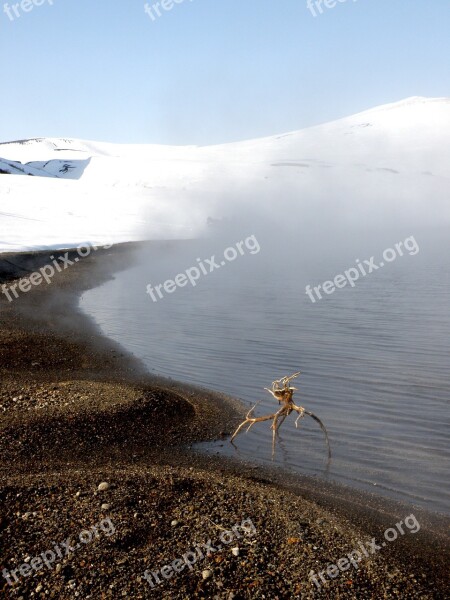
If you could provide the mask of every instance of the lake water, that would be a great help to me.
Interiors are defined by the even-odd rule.
[[[139,264],[83,296],[80,305],[101,327],[104,333],[144,360],[151,372],[214,389],[242,399],[249,406],[260,400],[256,415],[275,413],[277,403],[264,389],[275,379],[299,370],[303,373],[294,385],[299,388],[294,400],[322,418],[329,432],[334,457],[328,467],[325,441],[319,426],[307,416],[296,431],[292,414],[282,425],[274,462],[290,470],[327,478],[424,507],[431,511],[449,512],[450,460],[448,427],[450,333],[448,244],[443,237],[437,246],[431,234],[416,235],[421,251],[413,256],[408,253],[358,281],[355,287],[340,289],[313,304],[304,293],[306,284],[318,285],[353,265],[356,258],[365,259],[387,247],[380,239],[348,244],[345,250],[319,254],[308,244],[268,250],[269,238],[259,237],[261,252],[242,255],[199,280],[195,288],[188,284],[154,303],[145,290],[148,283],[160,284],[212,254],[223,255],[223,249],[242,238],[229,235],[208,241],[186,243],[146,252]],[[236,438],[237,451],[226,441],[211,445],[215,451],[258,462],[271,462],[270,422],[255,425],[250,432]],[[391,235],[391,243],[405,238]]]

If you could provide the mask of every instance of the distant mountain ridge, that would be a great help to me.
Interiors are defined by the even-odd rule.
[[[39,138],[0,143],[0,251],[56,246],[63,247],[90,240],[96,243],[152,239],[190,238],[200,235],[212,220],[234,220],[253,213],[271,220],[275,204],[278,214],[301,214],[313,208],[338,219],[354,220],[360,212],[374,221],[382,220],[389,208],[396,215],[416,215],[425,220],[438,217],[443,221],[450,220],[448,197],[450,190],[450,98],[431,98],[413,97],[309,128],[252,140],[209,146],[174,146],[151,144],[118,144],[63,138]]]

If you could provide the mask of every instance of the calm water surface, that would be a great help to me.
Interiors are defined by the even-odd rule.
[[[260,400],[257,415],[274,413],[275,401],[263,388],[277,378],[301,369],[296,401],[321,417],[329,431],[334,457],[327,470],[326,448],[322,432],[313,420],[306,417],[296,431],[294,414],[283,423],[275,462],[291,470],[332,479],[441,512],[449,512],[450,459],[448,425],[450,333],[448,248],[431,256],[423,246],[416,256],[407,255],[359,281],[355,288],[345,288],[313,304],[305,294],[305,285],[324,282],[351,265],[358,256],[344,255],[325,260],[282,254],[268,254],[261,243],[261,253],[246,255],[201,279],[196,287],[185,287],[155,303],[145,292],[147,283],[159,284],[214,253],[219,254],[235,240],[231,237],[225,245],[217,240],[208,246],[194,243],[146,255],[141,263],[82,296],[81,307],[97,321],[104,333],[144,360],[151,372],[218,390],[240,398],[249,406]],[[214,450],[261,462],[271,462],[271,423],[262,423],[237,439],[238,453],[226,442],[216,443]]]

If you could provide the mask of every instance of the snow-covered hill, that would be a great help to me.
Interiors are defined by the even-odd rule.
[[[98,244],[142,239],[185,238],[200,235],[207,226],[208,217],[219,219],[257,216],[269,219],[283,212],[300,217],[308,211],[347,222],[361,218],[383,221],[388,209],[392,215],[416,215],[417,219],[444,222],[450,220],[448,198],[450,185],[450,99],[411,98],[316,127],[255,140],[207,147],[146,145],[123,145],[67,139],[34,139],[0,144],[0,174],[0,192],[0,251],[49,247],[60,248],[87,242]]]

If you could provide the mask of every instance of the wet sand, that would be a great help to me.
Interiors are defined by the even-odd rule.
[[[6,598],[213,598],[230,600],[244,598],[445,598],[449,596],[448,564],[449,560],[448,519],[360,492],[272,469],[193,452],[192,443],[228,437],[245,412],[238,400],[148,374],[142,364],[118,345],[102,337],[95,325],[77,309],[79,295],[131,264],[139,246],[129,244],[98,252],[54,276],[51,285],[43,283],[11,302],[0,295],[0,571],[7,570],[0,579],[0,590]],[[320,588],[307,578],[311,570],[323,571],[364,542],[384,540],[382,533],[413,512],[421,527],[418,533],[408,531],[356,565],[319,581]],[[10,283],[50,262],[46,252],[0,258],[0,282]],[[187,563],[179,573],[166,568],[167,580],[160,569],[210,539],[210,545],[190,568]],[[50,565],[13,572],[47,551],[56,555]],[[254,527],[225,543],[220,536],[248,519]],[[155,571],[161,582],[144,580],[144,571]],[[69,538],[72,542],[61,551],[60,543]],[[108,483],[106,491],[97,489],[101,482]]]

